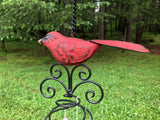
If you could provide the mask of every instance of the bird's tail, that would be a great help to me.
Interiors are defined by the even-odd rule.
[[[120,41],[112,40],[92,40],[90,41],[98,44],[111,46],[116,47],[122,48],[126,49],[140,52],[144,52],[149,53],[149,50],[147,49],[142,45],[137,44],[129,42]]]

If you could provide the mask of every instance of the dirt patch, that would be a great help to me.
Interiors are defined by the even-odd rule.
[[[160,55],[160,45],[149,45],[151,46],[147,46],[147,47],[149,50],[151,54]]]

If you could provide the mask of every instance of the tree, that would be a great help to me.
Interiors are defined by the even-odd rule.
[[[148,10],[151,0],[144,0],[146,1],[142,0],[137,0],[136,3],[138,6],[137,7],[136,16],[135,20],[136,18],[136,31],[135,42],[137,43],[141,43],[142,42],[142,38],[144,30],[145,22],[147,18],[148,20],[148,15],[147,17],[148,12],[151,13],[151,11],[149,11],[149,8]]]
[[[97,4],[98,8],[97,9],[98,15],[98,19],[99,33],[99,39],[106,39],[107,35],[107,24],[108,20],[107,19],[109,15],[107,11],[107,7],[108,7],[110,3],[108,2],[104,2],[100,0],[97,0]]]
[[[86,1],[80,2],[77,4],[78,9],[77,12],[78,12],[77,15],[77,27],[79,31],[83,31],[83,33],[87,32],[91,33],[91,32],[95,32],[96,29],[98,29],[97,31],[102,31],[98,33],[102,34],[100,33],[105,33],[104,31],[105,29],[104,30],[104,25],[106,21],[105,17],[108,16],[108,12],[107,14],[103,9],[101,12],[101,8],[105,7],[103,6],[108,6],[109,4],[109,2],[108,1],[104,1],[94,0],[88,2],[88,0],[84,0]],[[98,21],[99,22],[101,21],[103,22],[102,26],[98,30],[99,25]],[[94,34],[96,33],[92,33],[92,36]],[[103,38],[104,38],[104,34],[103,34]],[[83,36],[85,36],[84,33]],[[92,28],[95,27],[97,28]],[[103,29],[102,27],[103,25]]]
[[[135,42],[137,42],[141,43],[144,30],[144,27],[148,26],[152,26],[148,28],[153,30],[151,32],[159,31],[158,30],[160,22],[159,20],[160,18],[160,1],[158,0],[131,0],[127,1],[121,0],[109,0],[109,1],[111,4],[107,11],[111,11],[112,15],[116,16],[115,17],[115,30],[120,32],[124,36],[124,40],[127,41],[131,41],[131,36],[132,30],[131,26],[136,26],[135,37]]]
[[[89,0],[84,0],[82,1],[77,1],[77,20],[76,24],[77,28],[77,32],[82,33],[77,37],[93,38],[94,33],[94,37],[98,37],[98,35],[94,32],[99,33],[100,39],[105,39],[108,31],[107,32],[110,24],[110,30],[111,36],[114,31],[121,33],[124,37],[126,41],[131,41],[131,36],[132,30],[131,26],[136,26],[136,37],[135,42],[141,42],[144,30],[144,26],[148,30],[155,33],[159,30],[160,23],[159,18],[160,20],[160,0],[131,0],[127,1],[121,0],[93,0],[87,1]],[[64,34],[68,36],[71,32],[72,16],[72,1],[66,0],[4,0],[0,2],[0,30],[1,38],[3,46],[5,46],[4,40],[8,39],[10,40],[14,40],[18,39],[23,40],[36,40],[40,38],[50,31],[54,30],[55,31],[60,31]],[[7,48],[3,47],[3,51]],[[99,10],[100,11],[94,11]]]
[[[105,27],[105,22],[103,14],[104,14],[105,10],[105,6],[103,5],[104,6],[100,6],[99,14],[103,17],[100,18],[100,16],[98,20],[99,24],[99,39],[103,39],[101,40],[105,39],[105,31],[106,33],[105,29],[106,25]]]

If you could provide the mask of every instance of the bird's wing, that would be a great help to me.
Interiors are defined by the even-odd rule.
[[[112,40],[90,40],[90,42],[93,42],[98,44],[111,46],[116,47],[122,48],[130,50],[132,50],[140,52],[144,52],[149,53],[149,50],[144,47],[144,46],[137,44],[129,42],[120,41]]]
[[[94,43],[88,42],[90,41],[85,41],[80,39],[74,38],[67,38],[67,40],[64,40],[58,43],[58,41],[55,49],[53,56],[54,54],[54,56],[59,62],[64,64],[65,65],[70,65],[78,63],[76,64],[78,64],[83,62],[90,58],[94,53],[94,51],[98,48],[96,47],[100,46]]]

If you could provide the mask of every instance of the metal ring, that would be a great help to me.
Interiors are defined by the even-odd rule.
[[[63,99],[58,100],[56,102],[57,106],[64,107],[65,108],[74,107],[80,104],[80,101],[76,102],[75,102],[71,100]],[[66,103],[61,103],[61,102],[65,102]]]

